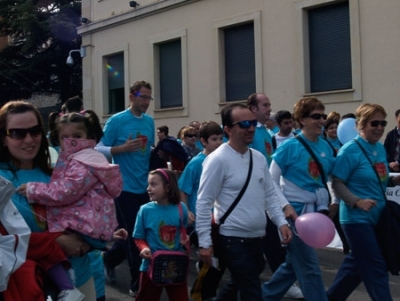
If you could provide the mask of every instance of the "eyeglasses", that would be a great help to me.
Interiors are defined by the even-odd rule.
[[[327,115],[325,114],[313,113],[315,114],[312,114],[308,116],[306,116],[315,120],[320,120],[322,117],[324,121],[325,120],[327,119]]]
[[[239,125],[239,127],[243,129],[247,129],[251,127],[251,126],[256,127],[257,125],[257,120],[255,119],[253,120],[245,120],[236,122],[232,124],[232,128],[235,125]]]
[[[10,129],[6,130],[6,135],[10,137],[12,139],[19,140],[24,140],[29,132],[30,136],[34,138],[42,134],[42,127],[39,125],[37,125],[30,128],[22,128]]]
[[[198,136],[195,134],[186,134],[185,137],[188,138],[194,138]]]
[[[141,95],[136,96],[139,97],[143,100],[150,100],[150,101],[154,100],[151,96]]]
[[[382,127],[386,127],[386,126],[388,122],[385,120],[374,120],[370,122],[370,125],[373,127],[378,127],[378,125],[381,125]]]

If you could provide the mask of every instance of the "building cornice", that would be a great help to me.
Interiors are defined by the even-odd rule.
[[[131,11],[122,14],[109,17],[109,18],[91,22],[77,28],[77,33],[81,36],[88,35],[100,31],[127,23],[142,18],[147,17],[151,15],[157,14],[177,7],[189,4],[196,2],[201,0],[165,0],[134,9]],[[129,4],[127,0],[127,5]]]

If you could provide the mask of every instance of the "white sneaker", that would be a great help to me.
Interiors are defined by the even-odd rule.
[[[63,290],[59,293],[57,297],[57,301],[82,301],[85,297],[85,295],[80,292],[75,286],[72,290]]]
[[[133,291],[131,288],[129,291],[129,296],[131,296],[135,298],[137,297],[138,292],[137,291]]]
[[[284,296],[285,298],[296,299],[303,299],[304,297],[300,288],[294,283],[289,289]]]

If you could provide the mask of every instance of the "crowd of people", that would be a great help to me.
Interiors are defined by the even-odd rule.
[[[115,269],[124,259],[128,260],[131,280],[127,293],[138,301],[159,301],[163,287],[154,284],[149,272],[154,252],[162,250],[188,252],[187,245],[199,251],[199,276],[190,293],[187,282],[165,287],[170,300],[192,300],[245,301],[278,301],[285,297],[310,301],[345,301],[360,283],[364,283],[371,300],[391,301],[387,266],[400,270],[399,258],[387,258],[376,230],[384,222],[380,217],[387,208],[386,187],[400,185],[400,176],[391,176],[390,172],[400,172],[400,110],[395,111],[396,127],[387,134],[384,144],[380,143],[387,125],[385,108],[377,104],[364,103],[353,113],[342,116],[336,112],[325,113],[325,105],[315,97],[305,97],[295,102],[292,112],[283,109],[273,114],[271,100],[263,93],[250,94],[246,103],[227,104],[221,111],[221,121],[193,121],[180,129],[177,137],[171,136],[167,124],[156,127],[152,117],[146,113],[152,99],[152,85],[144,81],[137,81],[129,89],[129,108],[110,117],[102,128],[95,112],[84,108],[81,98],[75,97],[67,101],[60,112],[52,113],[46,127],[36,107],[25,101],[11,101],[0,108],[0,208],[0,264],[0,301],[35,300],[81,301],[105,301],[105,279],[112,283],[118,281]],[[333,219],[343,243],[344,259],[334,281],[327,290],[324,284],[316,252],[297,235],[294,223],[299,216],[312,212],[324,214]],[[339,141],[338,130],[341,120],[353,117],[358,133],[351,141]],[[273,273],[271,279],[261,285],[259,277],[267,261]],[[59,156],[55,166],[51,164],[49,146],[58,150]],[[221,287],[219,283],[226,268],[230,273],[230,279]],[[216,236],[211,235],[212,223],[218,225]],[[207,285],[201,285],[208,277],[213,277]],[[215,269],[217,256],[219,269]]]

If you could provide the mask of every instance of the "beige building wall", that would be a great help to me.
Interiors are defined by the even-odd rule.
[[[146,80],[152,83],[154,100],[147,112],[155,117],[156,126],[167,124],[172,135],[192,120],[213,120],[220,122],[219,110],[225,105],[222,46],[219,29],[249,20],[254,23],[256,62],[256,92],[264,92],[271,98],[273,112],[282,109],[292,110],[294,102],[306,95],[314,95],[326,104],[326,112],[334,110],[342,114],[352,112],[363,102],[380,103],[388,112],[389,129],[394,126],[394,111],[400,107],[399,97],[400,93],[400,17],[400,0],[349,0],[350,10],[353,89],[309,94],[308,72],[307,19],[305,9],[315,6],[338,2],[330,0],[191,0],[137,1],[140,5],[132,9],[127,1],[103,0],[82,0],[82,15],[92,22],[78,28],[87,54],[83,61],[83,92],[85,107],[94,109],[105,121],[108,117],[106,55],[124,52],[126,107],[128,103],[129,85],[138,80]],[[174,109],[159,109],[159,94],[157,56],[154,44],[180,37],[182,46],[183,107]]]

